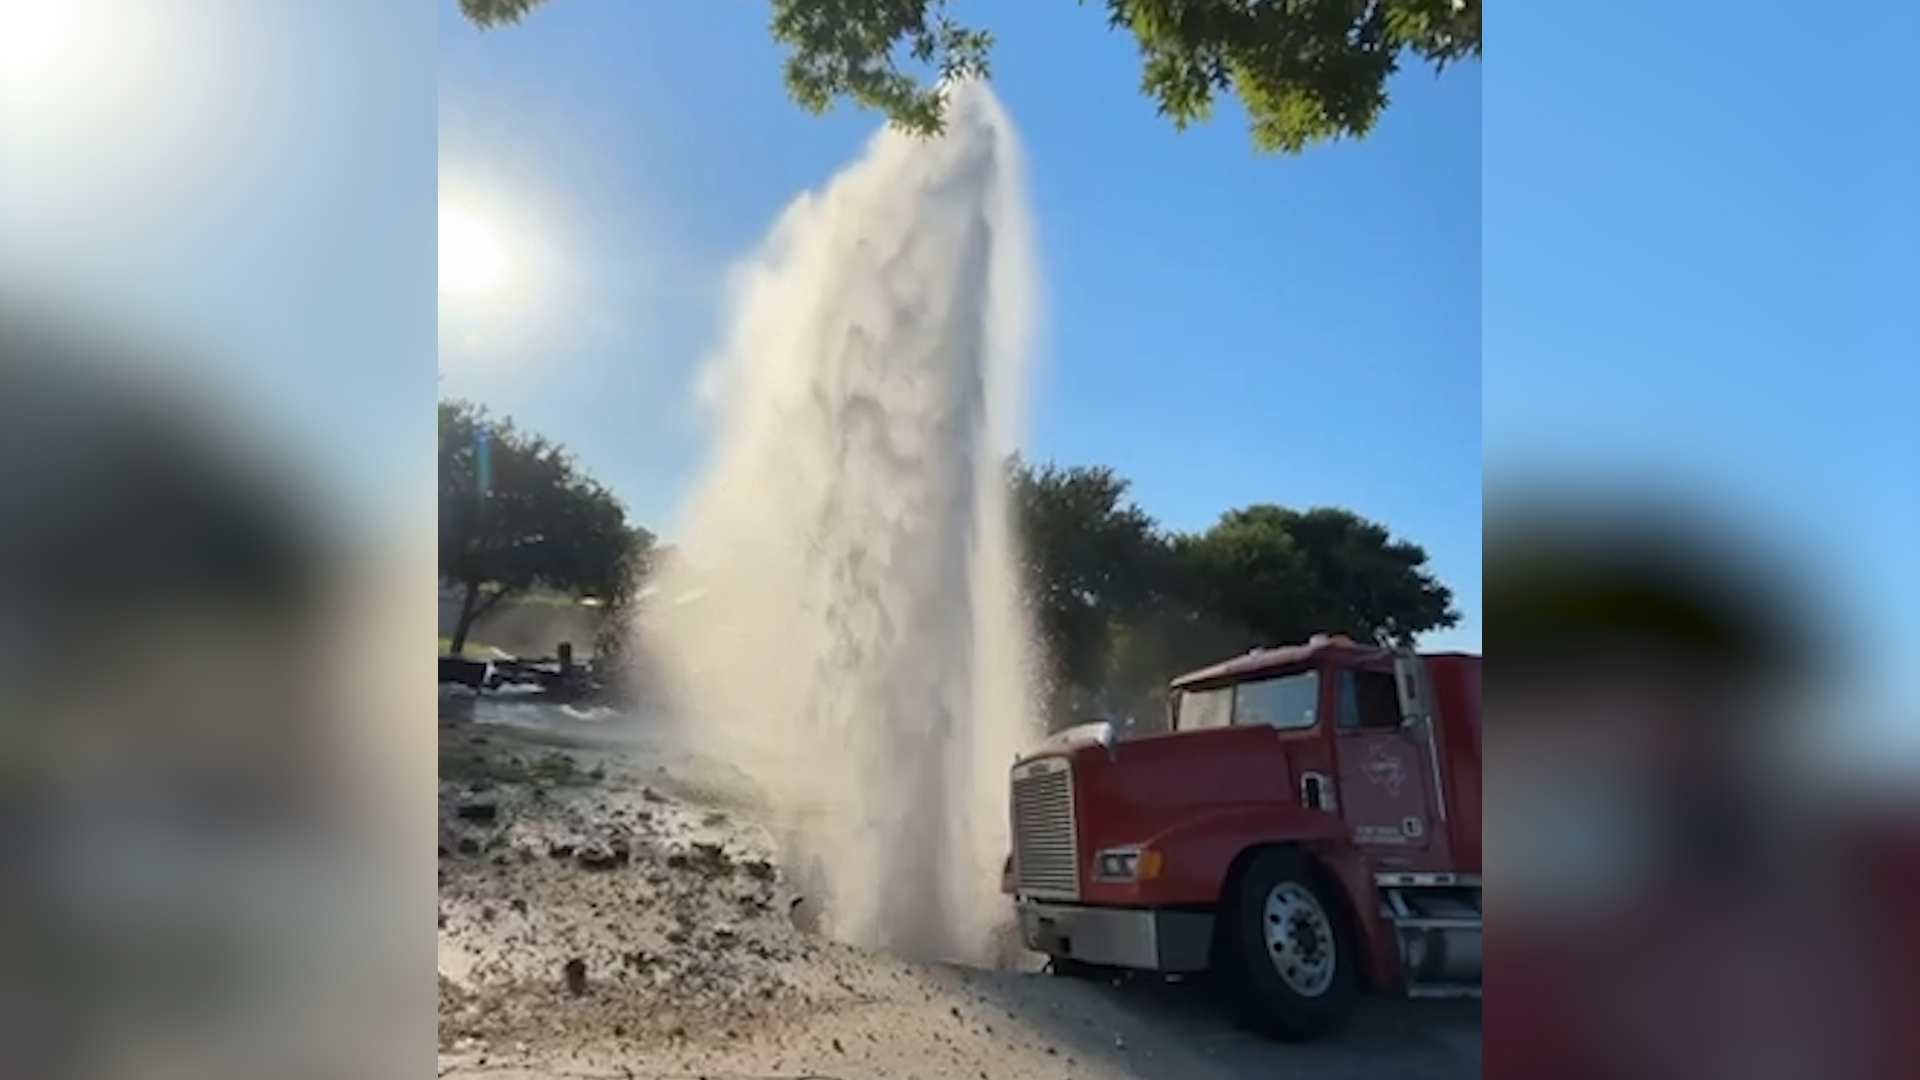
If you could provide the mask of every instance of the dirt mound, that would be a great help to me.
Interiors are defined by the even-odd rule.
[[[806,907],[774,864],[767,837],[723,811],[690,805],[641,783],[638,775],[609,775],[604,767],[585,771],[564,754],[523,755],[499,737],[462,729],[445,733],[468,775],[441,782],[440,1031],[442,1049],[514,1051],[613,1044],[635,1049],[657,1044],[728,1038],[862,1000],[854,971],[867,959],[798,929],[792,914]]]

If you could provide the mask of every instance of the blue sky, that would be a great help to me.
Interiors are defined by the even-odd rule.
[[[1129,38],[1106,31],[1100,11],[1071,4],[972,0],[964,14],[998,34],[993,82],[1023,135],[1045,279],[1044,334],[1025,446],[1034,458],[1113,466],[1134,482],[1137,500],[1171,528],[1202,528],[1224,509],[1253,502],[1348,506],[1424,545],[1468,618],[1434,644],[1477,647],[1481,516],[1480,361],[1480,72],[1410,72],[1395,85],[1395,104],[1371,138],[1292,158],[1254,154],[1237,108],[1224,107],[1212,124],[1177,134],[1136,91],[1139,69]],[[782,206],[850,161],[879,120],[848,108],[817,119],[785,98],[762,4],[558,0],[513,29],[480,35],[442,0],[439,51],[441,197],[494,226],[519,278],[511,300],[442,311],[442,392],[477,399],[566,444],[625,497],[638,520],[667,528],[705,448],[691,405],[692,372],[719,332],[724,271],[753,248]]]
[[[1490,473],[1528,465],[1615,488],[1655,482],[1684,493],[1755,544],[1775,549],[1827,600],[1852,653],[1875,661],[1902,722],[1918,733],[1908,671],[1920,644],[1920,202],[1920,72],[1910,48],[1920,37],[1920,7],[1907,0],[1875,0],[1817,19],[1806,6],[1726,0],[1677,5],[1635,0],[1622,5],[1503,5],[1485,73],[1483,421]]]

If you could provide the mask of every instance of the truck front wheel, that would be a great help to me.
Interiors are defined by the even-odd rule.
[[[1339,897],[1302,852],[1275,848],[1258,853],[1223,899],[1215,962],[1235,1011],[1243,1022],[1268,1037],[1291,1042],[1311,1041],[1336,1032],[1350,1016],[1359,995],[1356,942]]]

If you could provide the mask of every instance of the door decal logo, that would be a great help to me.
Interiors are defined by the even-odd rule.
[[[1404,760],[1391,752],[1383,741],[1371,744],[1368,760],[1362,768],[1371,782],[1385,789],[1389,795],[1397,798],[1401,793],[1407,775]]]

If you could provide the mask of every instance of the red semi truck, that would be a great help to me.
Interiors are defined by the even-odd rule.
[[[1056,974],[1088,975],[1130,970],[1178,975],[1211,972],[1247,1023],[1276,1038],[1305,1041],[1331,1033],[1347,1018],[1359,994],[1478,997],[1481,978],[1481,657],[1457,653],[1414,654],[1318,635],[1305,645],[1260,650],[1184,676],[1171,683],[1167,732],[1128,738],[1107,722],[1074,727],[1016,761],[1011,774],[1012,847],[1002,889],[1013,895],[1026,947],[1050,956]]]

